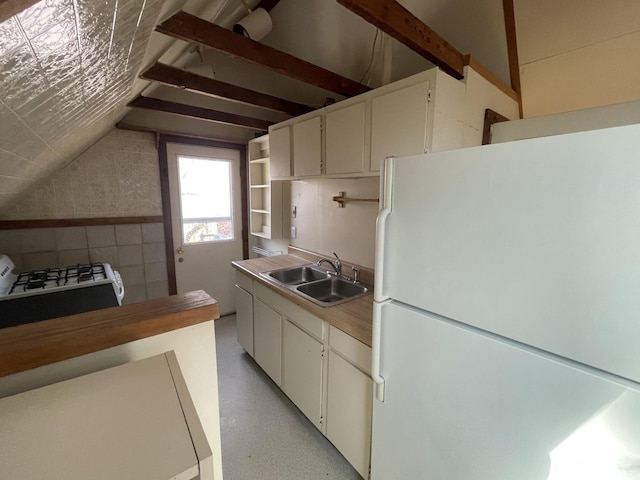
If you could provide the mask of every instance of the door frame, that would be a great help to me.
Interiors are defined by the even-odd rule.
[[[248,209],[247,164],[246,145],[200,138],[163,134],[158,135],[158,150],[162,204],[166,259],[168,278],[169,295],[175,295],[177,291],[172,223],[171,205],[168,172],[168,166],[167,143],[190,145],[237,150],[240,156],[241,211],[241,234],[243,259],[248,259]]]

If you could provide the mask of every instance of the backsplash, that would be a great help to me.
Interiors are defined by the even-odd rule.
[[[344,208],[339,208],[337,203],[331,199],[343,190],[348,198],[377,198],[379,193],[379,176],[354,179],[322,179],[291,181],[291,203],[296,207],[297,217],[291,219],[291,225],[296,228],[296,238],[290,240],[291,245],[331,257],[334,250],[342,259],[370,268],[374,268],[375,228],[378,211],[378,204],[374,202],[347,202]]]
[[[78,263],[99,262],[108,263],[121,274],[125,287],[124,305],[151,299],[168,296],[168,286],[163,223],[137,224],[68,227],[6,230],[0,230],[0,253],[6,254],[16,265],[14,273],[36,269],[52,267],[63,267]]]
[[[113,217],[150,216],[162,215],[161,197],[157,148],[152,134],[114,129],[112,131],[27,196],[20,198],[18,202],[0,212],[0,218],[8,220]]]

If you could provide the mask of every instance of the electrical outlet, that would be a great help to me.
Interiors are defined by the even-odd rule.
[[[291,239],[296,239],[297,230],[295,226],[291,226]]]

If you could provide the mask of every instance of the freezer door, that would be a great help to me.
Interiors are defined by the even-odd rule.
[[[489,479],[522,480],[636,479],[640,461],[640,397],[636,386],[619,384],[577,367],[496,339],[460,326],[393,303],[383,305],[381,371],[386,383],[384,402],[374,401],[372,449],[372,480],[404,479],[455,480],[485,480]]]
[[[392,194],[380,237],[384,239],[382,283],[375,288],[379,299],[391,298],[543,349],[640,382],[640,187],[640,125],[493,145],[394,160],[392,167]]]

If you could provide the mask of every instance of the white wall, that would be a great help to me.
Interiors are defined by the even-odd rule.
[[[524,117],[531,117],[635,100],[640,98],[640,6],[637,0],[610,0],[606,1],[590,0],[514,0]]]
[[[297,229],[296,239],[291,239],[292,245],[331,257],[334,251],[344,260],[368,267],[374,268],[375,226],[379,203],[369,202],[347,202],[344,208],[339,208],[337,203],[332,201],[332,197],[342,191],[346,192],[346,197],[361,198],[377,198],[379,189],[379,177],[356,179],[334,179],[302,180],[292,181],[292,203],[297,209],[297,217],[291,219],[291,225]]]

